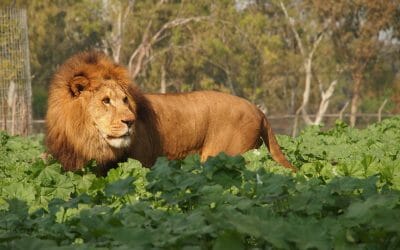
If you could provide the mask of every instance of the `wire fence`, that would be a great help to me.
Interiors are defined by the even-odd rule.
[[[27,19],[26,10],[11,8],[0,9],[0,129],[6,131],[10,134],[26,135],[30,133],[32,125],[31,98],[32,95],[30,73],[29,54]]]

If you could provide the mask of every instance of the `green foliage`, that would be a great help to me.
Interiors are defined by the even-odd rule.
[[[242,156],[231,157],[221,154],[202,163],[196,154],[174,162],[160,157],[152,170],[144,168],[136,160],[131,160],[110,171],[106,177],[97,177],[86,168],[80,173],[63,172],[60,165],[53,161],[44,162],[41,158],[43,150],[41,137],[23,138],[0,134],[0,248],[11,249],[156,249],[212,249],[284,248],[307,249],[356,248],[397,249],[400,245],[400,228],[397,223],[400,219],[400,134],[400,118],[394,118],[361,130],[352,129],[339,121],[333,129],[326,131],[319,127],[309,127],[297,138],[279,137],[280,143],[292,162],[301,169],[298,174],[292,174],[276,164],[270,157],[265,148],[249,152]]]

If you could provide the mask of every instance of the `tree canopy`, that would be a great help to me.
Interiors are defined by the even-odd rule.
[[[34,117],[43,117],[46,103],[47,87],[55,70],[66,58],[79,51],[89,49],[99,49],[106,52],[118,62],[127,66],[133,79],[147,92],[172,92],[208,89],[223,91],[244,97],[259,105],[269,114],[302,114],[306,122],[319,124],[320,120],[312,120],[308,115],[323,112],[339,113],[349,102],[351,107],[347,111],[354,115],[359,112],[375,112],[385,99],[389,101],[385,108],[386,112],[399,112],[400,103],[400,77],[399,71],[400,31],[399,23],[400,7],[396,0],[323,1],[319,0],[224,0],[220,1],[204,0],[142,0],[76,0],[60,1],[40,0],[3,1],[2,6],[12,5],[27,8],[29,15],[28,25],[29,29],[32,78],[34,93]]]

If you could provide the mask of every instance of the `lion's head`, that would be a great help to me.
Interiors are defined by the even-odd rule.
[[[102,165],[121,160],[124,156],[131,143],[132,137],[135,132],[134,125],[137,118],[137,103],[135,99],[140,97],[140,92],[130,83],[126,69],[116,64],[100,52],[91,51],[78,54],[67,60],[56,72],[50,86],[46,124],[47,129],[46,142],[49,152],[59,160],[66,170],[80,169],[88,160],[95,160]],[[134,91],[135,95],[130,94]]]
[[[118,148],[124,148],[130,146],[131,136],[134,128],[132,126],[136,118],[134,112],[134,104],[129,99],[125,91],[117,86],[113,80],[104,80],[104,84],[97,90],[93,92],[82,93],[82,98],[84,98],[87,103],[87,112],[92,123],[96,128],[101,136],[111,147]]]

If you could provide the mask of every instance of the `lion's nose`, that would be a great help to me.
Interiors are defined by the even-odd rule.
[[[134,121],[134,119],[129,118],[125,118],[127,119],[120,120],[124,123],[129,127],[131,127],[133,125]]]

